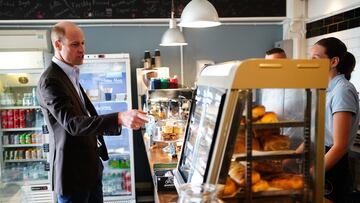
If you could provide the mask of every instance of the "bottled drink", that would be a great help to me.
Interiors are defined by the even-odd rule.
[[[17,98],[16,103],[17,106],[22,106],[23,104],[23,96],[22,98],[20,93],[17,93],[17,97],[16,100]]]
[[[38,102],[36,96],[36,88],[34,88],[36,87],[32,88],[32,105],[34,106],[38,105]]]
[[[149,69],[151,66],[151,59],[150,52],[146,50],[144,54],[144,69]]]
[[[155,50],[155,67],[161,67],[160,50],[156,49]]]

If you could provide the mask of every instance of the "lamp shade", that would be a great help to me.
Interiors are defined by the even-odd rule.
[[[170,24],[169,28],[163,35],[161,41],[160,46],[180,46],[187,45],[187,43],[186,43],[182,32],[177,28],[175,19],[171,18],[173,19],[170,19]]]
[[[185,27],[200,28],[217,26],[221,24],[219,20],[218,14],[215,8],[209,1],[205,0],[193,0],[187,4],[183,11],[181,15],[181,21],[178,26]]]

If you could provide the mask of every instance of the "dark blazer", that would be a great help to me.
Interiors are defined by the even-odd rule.
[[[107,151],[102,135],[116,135],[120,134],[120,130],[118,123],[117,113],[102,115],[97,115],[96,111],[81,87],[81,89],[85,102],[85,107],[72,83],[64,71],[55,63],[51,63],[50,65],[41,76],[38,84],[37,93],[37,97],[49,129],[50,151],[50,171],[52,186],[53,190],[58,194],[65,195],[70,195],[80,191],[89,191],[99,183],[103,167],[100,157],[104,160],[108,159]],[[101,142],[102,146],[98,149],[97,139]]]

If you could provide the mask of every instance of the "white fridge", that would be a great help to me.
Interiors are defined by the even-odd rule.
[[[9,52],[0,52],[0,111],[1,115],[0,138],[0,202],[25,202],[29,203],[36,202],[54,202],[54,194],[51,190],[49,178],[48,155],[48,137],[42,113],[35,96],[36,87],[40,76],[49,63],[51,58],[49,53],[38,51],[13,51]]]
[[[130,56],[125,52],[120,54],[93,54],[85,56],[84,63],[80,68],[80,83],[88,96],[97,110],[98,114],[104,114],[129,110],[132,108],[131,92],[130,61]],[[103,185],[104,202],[136,202],[135,191],[134,161],[133,142],[133,130],[123,127],[120,136],[104,136],[105,141],[109,154],[109,160],[103,162],[104,168],[102,181]]]

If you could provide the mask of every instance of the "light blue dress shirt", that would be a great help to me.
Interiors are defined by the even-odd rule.
[[[325,134],[325,145],[330,147],[334,144],[333,135],[333,114],[337,112],[352,112],[351,129],[349,139],[349,147],[352,145],[356,136],[359,124],[359,99],[358,94],[354,85],[345,78],[343,74],[334,77],[330,82],[327,90],[326,97]]]
[[[54,56],[52,59],[52,61],[56,64],[64,71],[71,81],[79,96],[81,100],[85,107],[85,104],[83,96],[80,89],[79,78],[79,69],[77,66],[73,67],[69,65],[58,59]]]

